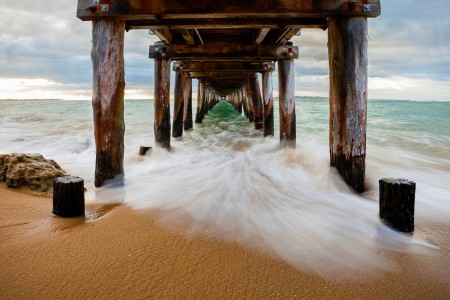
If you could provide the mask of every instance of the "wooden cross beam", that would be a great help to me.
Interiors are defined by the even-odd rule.
[[[223,61],[219,62],[203,61],[183,61],[179,62],[173,62],[173,71],[194,72],[266,72],[275,70],[275,65],[272,61],[266,62],[261,62],[239,61]]]
[[[202,61],[256,61],[260,60],[269,61],[273,61],[281,59],[298,59],[298,46],[286,45],[279,46],[273,45],[248,45],[234,44],[229,45],[218,44],[214,45],[200,45],[196,46],[192,45],[151,45],[149,51],[149,58],[162,59]]]
[[[377,17],[381,12],[380,0],[313,0],[298,1],[286,0],[262,0],[226,1],[207,0],[197,1],[175,0],[168,1],[164,0],[140,1],[126,0],[78,0],[77,15],[82,20],[92,20],[103,17],[130,20],[185,18],[202,18],[206,15],[210,18],[241,18],[264,17],[301,17],[324,18],[338,16],[354,16]]]
[[[255,78],[255,73],[249,72],[215,72],[217,71],[211,72],[207,72],[197,71],[195,72],[186,72],[188,78],[200,78],[209,79],[207,78],[214,79],[222,80],[227,79],[246,79]]]
[[[317,18],[281,17],[268,17],[256,16],[251,18],[190,18],[182,19],[178,18],[160,19],[154,19],[150,18],[137,20],[127,20],[126,25],[127,29],[150,29],[154,30],[163,29],[179,30],[186,29],[212,29],[235,28],[256,28],[254,29],[265,28],[296,27],[299,28],[327,28],[327,21],[325,17]]]

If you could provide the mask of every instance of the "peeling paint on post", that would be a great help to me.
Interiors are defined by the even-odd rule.
[[[336,168],[347,183],[357,192],[364,192],[366,143],[367,90],[368,67],[367,48],[368,42],[367,19],[363,17],[354,17],[348,18],[338,17],[328,19],[328,40],[330,75],[330,164]]]
[[[295,103],[295,78],[294,59],[284,59],[278,61],[279,92],[279,103],[280,125],[280,143],[281,147],[285,147],[296,148],[296,126]]]
[[[114,178],[115,176],[123,173],[124,141],[124,133],[125,129],[124,116],[124,91],[125,87],[124,72],[124,58],[123,54],[125,25],[125,21],[107,20],[98,20],[93,21],[92,36],[92,50],[91,55],[93,67],[93,93],[92,102],[94,122],[94,130],[96,149],[95,186],[100,187],[105,180]]]
[[[170,134],[171,132],[170,115],[170,59],[154,59],[155,63],[155,71],[154,110],[154,132],[156,144],[164,148],[170,149]]]

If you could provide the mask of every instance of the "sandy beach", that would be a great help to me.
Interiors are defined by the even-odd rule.
[[[417,221],[416,235],[426,237],[429,232],[433,232],[433,241],[440,249],[432,250],[430,255],[391,254],[400,267],[396,272],[378,272],[364,281],[350,280],[330,280],[295,269],[281,260],[258,251],[211,237],[191,236],[180,230],[169,229],[158,221],[164,212],[137,212],[124,205],[88,206],[86,218],[62,219],[51,215],[52,202],[50,198],[35,196],[23,190],[11,190],[0,184],[0,299],[90,299],[94,298],[113,299],[243,299],[337,299],[352,298],[395,299],[448,299],[450,295],[450,226],[422,220]]]

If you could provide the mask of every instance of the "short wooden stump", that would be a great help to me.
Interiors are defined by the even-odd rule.
[[[396,229],[403,232],[413,232],[414,230],[415,192],[416,186],[415,182],[406,179],[390,178],[384,178],[379,180],[379,192],[380,218],[385,221],[391,226]]]
[[[140,146],[139,153],[140,156],[145,156],[148,151],[151,150],[152,147],[146,146]]]
[[[68,218],[73,217],[81,216],[85,214],[84,180],[82,178],[71,176],[65,176],[56,178],[53,183],[53,209],[52,213],[57,216]]]

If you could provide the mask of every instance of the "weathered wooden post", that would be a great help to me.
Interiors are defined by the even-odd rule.
[[[254,115],[253,98],[252,91],[250,87],[250,80],[247,79],[245,84],[244,95],[245,102],[246,104],[249,122],[253,123],[255,120]]]
[[[237,110],[241,115],[243,111],[243,107],[242,98],[239,97],[239,92],[235,92],[235,98],[236,102]]]
[[[148,151],[152,149],[151,148],[150,146],[140,146],[139,153],[140,156],[145,156]]]
[[[164,42],[156,42],[154,48],[150,48],[151,56],[152,58],[152,51],[154,51],[154,78],[155,82],[154,91],[154,132],[156,144],[164,148],[170,149],[171,124],[170,123],[170,66],[171,62],[170,58],[166,58],[164,54]]]
[[[294,60],[290,57],[285,59],[278,59],[279,97],[280,130],[280,143],[281,147],[285,147],[296,148],[296,126],[295,103],[295,77]]]
[[[208,111],[208,98],[209,92],[208,88],[206,84],[204,84],[203,87],[202,91],[201,106],[201,121],[207,115]]]
[[[185,97],[184,106],[184,130],[192,130],[193,128],[192,106],[192,78],[187,78],[186,80],[184,96]]]
[[[186,81],[186,72],[177,71],[175,78],[174,101],[174,109],[173,122],[172,137],[177,138],[182,138],[183,132],[183,123],[184,101],[184,97]]]
[[[381,219],[386,221],[395,228],[403,232],[414,232],[414,218],[415,192],[416,186],[415,182],[405,179],[384,178],[379,180],[379,194],[380,216]]]
[[[202,102],[204,91],[204,83],[199,80],[198,83],[197,102],[197,108],[196,112],[195,123],[202,123],[203,117],[203,112],[202,108],[203,102]]]
[[[344,179],[355,191],[360,193],[364,191],[365,172],[366,138],[367,93],[368,61],[367,54],[368,34],[366,17],[335,17],[328,19],[328,40],[330,75],[330,164],[336,168]]]
[[[84,181],[82,178],[71,176],[64,176],[56,178],[53,182],[53,208],[52,212],[54,215],[67,218],[72,217],[76,217],[84,215],[85,211],[84,183]]]
[[[263,114],[262,99],[258,79],[255,73],[255,78],[250,79],[249,82],[249,86],[251,93],[252,97],[252,101],[254,116],[255,129],[260,130],[258,129],[263,129]]]
[[[245,86],[243,86],[239,91],[239,97],[242,104],[243,110],[244,110],[244,114],[248,119],[249,117],[249,113],[246,98],[245,98],[246,96],[244,90],[245,92]]]
[[[266,71],[262,73],[263,96],[264,116],[264,136],[274,136],[274,127],[273,104],[273,88],[272,75],[272,71]]]
[[[125,22],[111,19],[101,19],[92,21],[93,26],[92,31],[92,48],[91,55],[93,67],[93,92],[92,101],[96,149],[95,186],[100,187],[105,180],[114,178],[117,175],[123,173],[124,142],[124,133],[125,129],[124,116],[124,91],[125,87],[124,72],[124,58],[123,54],[124,42]]]

